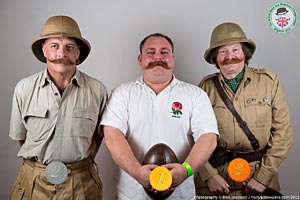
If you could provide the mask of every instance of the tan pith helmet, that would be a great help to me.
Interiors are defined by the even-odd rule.
[[[33,53],[41,62],[46,63],[46,59],[43,54],[42,48],[42,44],[44,40],[48,38],[59,37],[67,37],[74,38],[76,39],[80,46],[80,54],[78,64],[82,63],[87,57],[89,55],[91,48],[90,44],[87,40],[82,37],[79,27],[75,20],[70,17],[66,16],[53,16],[48,19],[45,23],[41,31],[40,37],[34,40],[31,44],[31,48],[33,52]]]
[[[211,37],[210,46],[205,52],[204,57],[207,62],[211,64],[216,64],[211,62],[210,55],[212,49],[225,45],[233,43],[243,43],[249,46],[249,47],[253,56],[254,53],[256,48],[256,44],[252,40],[247,38],[246,35],[240,26],[234,23],[230,22],[225,22],[215,27],[212,33]]]

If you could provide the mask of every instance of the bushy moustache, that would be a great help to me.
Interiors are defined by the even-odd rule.
[[[243,59],[235,58],[231,58],[233,59],[226,59],[219,64],[223,65],[234,64],[239,63],[243,61]]]
[[[147,69],[151,69],[155,67],[156,66],[160,66],[164,68],[165,69],[171,69],[166,62],[162,61],[153,61],[155,62],[150,62],[146,68]]]
[[[69,60],[71,59],[65,58],[61,58],[57,59],[48,59],[49,62],[56,64],[60,64],[71,65],[75,65],[76,63],[76,62]]]

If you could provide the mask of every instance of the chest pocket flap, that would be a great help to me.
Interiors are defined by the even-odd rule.
[[[96,112],[82,108],[74,108],[73,113],[74,118],[83,118],[88,119],[94,121],[98,122],[97,121],[97,118],[98,116]]]
[[[261,97],[256,97],[252,96],[254,97],[247,97],[245,100],[246,111],[247,115],[246,115],[248,119],[247,118],[247,123],[251,124],[251,125],[259,127],[270,126],[272,119],[271,101],[271,97],[267,96]]]
[[[26,122],[29,117],[44,118],[48,117],[47,116],[48,110],[47,108],[42,108],[44,109],[36,109],[30,110],[27,112],[23,114],[22,119]]]
[[[73,131],[73,136],[78,137],[88,138],[92,138],[94,132],[97,124],[98,117],[98,113],[85,108],[74,108],[73,113],[72,127]]]

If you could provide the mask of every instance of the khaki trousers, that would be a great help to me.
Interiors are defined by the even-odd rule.
[[[97,171],[92,161],[93,160],[89,158],[78,162],[70,164],[66,164],[68,171],[68,176],[65,182],[61,184],[57,185],[52,184],[48,182],[45,173],[46,166],[38,162],[31,160],[25,160],[21,166],[15,182],[11,190],[11,200],[44,200],[48,199],[55,200],[102,200],[102,183],[97,173]]]

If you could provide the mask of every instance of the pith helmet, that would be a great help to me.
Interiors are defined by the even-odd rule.
[[[31,45],[31,50],[32,48],[33,53],[41,62],[46,63],[46,59],[43,54],[42,49],[42,41],[48,38],[59,37],[66,37],[75,38],[78,42],[80,46],[80,54],[78,64],[82,63],[87,57],[91,49],[90,43],[85,39],[82,36],[78,25],[75,20],[67,16],[53,16],[48,19],[45,23],[41,31],[40,37],[33,41]]]
[[[250,39],[248,39],[240,26],[234,23],[228,22],[218,25],[213,31],[211,37],[210,46],[205,52],[204,57],[207,62],[211,64],[215,64],[211,62],[210,55],[212,49],[225,45],[233,43],[238,43],[240,42],[245,44],[248,45],[251,51],[252,55],[254,54],[256,47],[255,43]]]

